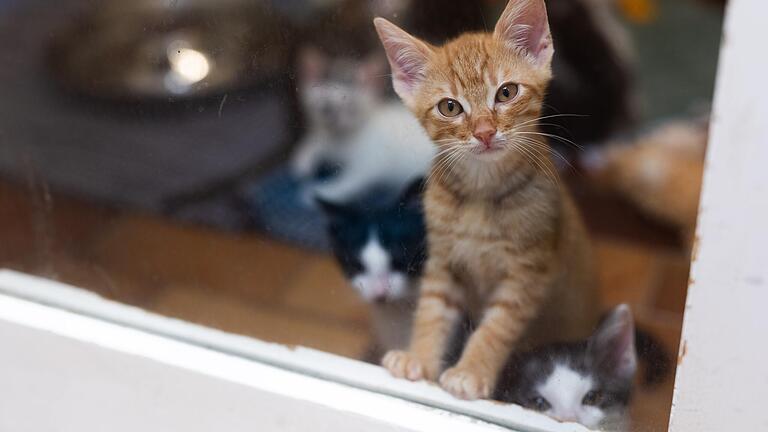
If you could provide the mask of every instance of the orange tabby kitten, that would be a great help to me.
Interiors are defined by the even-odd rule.
[[[443,388],[458,397],[468,399],[487,398],[494,387],[499,372],[512,349],[521,344],[587,337],[600,309],[594,289],[590,247],[578,213],[566,190],[558,184],[548,153],[547,143],[537,126],[547,85],[551,78],[552,41],[543,0],[511,0],[492,34],[467,33],[439,48],[420,41],[381,17],[374,21],[392,68],[394,88],[407,107],[415,114],[438,148],[424,197],[430,255],[424,272],[409,350],[388,352],[382,363],[393,375],[413,380],[436,380],[442,369],[441,358],[451,333],[462,312],[469,313],[479,325],[471,335],[457,364],[438,377]]]

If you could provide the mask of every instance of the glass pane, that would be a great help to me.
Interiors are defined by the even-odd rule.
[[[387,351],[408,348],[412,326],[419,328],[411,344],[424,370],[406,371],[390,356],[390,370],[435,379],[441,370],[455,364],[441,384],[460,398],[491,397],[592,427],[662,430],[668,419],[702,173],[724,1],[686,0],[547,0],[545,15],[538,0],[505,0],[292,0],[288,1],[202,0],[63,0],[59,2],[0,0],[0,266],[63,281],[153,312],[268,341],[307,347],[378,364]],[[381,15],[414,36],[380,20],[378,35],[371,19]],[[423,307],[416,324],[412,320],[420,297]]]

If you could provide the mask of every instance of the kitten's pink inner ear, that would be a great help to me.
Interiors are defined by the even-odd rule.
[[[494,32],[495,36],[511,46],[519,48],[532,57],[535,62],[540,65],[549,65],[554,52],[544,0],[510,0],[496,25]]]
[[[379,54],[373,54],[366,58],[357,70],[357,79],[360,84],[376,91],[383,91],[386,83],[386,60]]]
[[[406,32],[383,18],[375,18],[374,23],[386,53],[392,72],[393,84],[396,92],[406,103],[413,98],[415,90],[425,78],[425,72],[431,53],[431,48],[426,44],[410,35]]]
[[[637,366],[637,357],[635,345],[635,330],[631,310],[628,305],[624,304],[616,307],[594,335],[591,343],[596,355],[603,366],[612,369],[618,376],[630,377],[635,373]]]
[[[299,54],[299,77],[302,82],[308,84],[314,84],[321,80],[325,72],[327,65],[327,60],[324,54],[317,49],[312,47],[309,47],[302,50]]]

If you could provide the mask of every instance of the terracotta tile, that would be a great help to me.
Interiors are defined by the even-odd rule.
[[[624,302],[629,303],[635,307],[647,304],[657,277],[657,260],[652,250],[635,246],[629,243],[603,240],[594,241],[599,281],[603,304],[612,305]]]
[[[367,326],[367,306],[348,284],[346,280],[341,273],[333,257],[325,257],[310,264],[306,269],[291,285],[283,300],[283,305],[290,308],[315,315],[352,323],[356,325]]]
[[[150,309],[162,314],[217,328],[226,331],[250,336],[264,340],[289,345],[302,345],[345,356],[359,358],[368,344],[368,334],[366,329],[331,320],[313,318],[285,309],[271,308],[245,302],[235,297],[228,297],[215,292],[174,285],[164,290],[155,298]]]
[[[680,313],[684,311],[688,286],[690,262],[686,254],[666,254],[659,257],[660,265],[660,277],[658,285],[655,290],[654,295],[653,307],[657,309],[671,312]]]
[[[102,232],[96,240],[90,252],[95,262],[111,272],[115,271],[140,279],[153,281],[161,285],[183,285],[203,288],[241,296],[247,299],[257,299],[263,301],[273,301],[280,297],[283,291],[304,268],[315,259],[314,255],[253,236],[238,236],[190,226],[184,226],[149,217],[127,216],[115,221]]]

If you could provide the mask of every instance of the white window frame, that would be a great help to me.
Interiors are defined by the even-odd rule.
[[[309,349],[265,343],[168,318],[104,299],[80,289],[6,270],[0,276],[0,431],[204,431],[213,430],[242,431],[498,431],[585,431],[582,426],[560,423],[518,407],[482,401],[466,402],[454,399],[435,386],[392,379],[379,367]],[[768,255],[763,251],[768,243],[768,173],[768,88],[762,83],[768,75],[768,60],[763,43],[768,40],[768,4],[763,0],[731,0],[726,18],[694,261],[686,308],[670,427],[672,432],[739,430],[768,430],[768,362],[768,319],[764,309],[768,299]]]
[[[673,432],[768,431],[768,295],[768,155],[768,55],[764,44],[768,41],[768,3],[764,0],[729,0],[725,20],[698,224],[682,332],[670,425]]]

